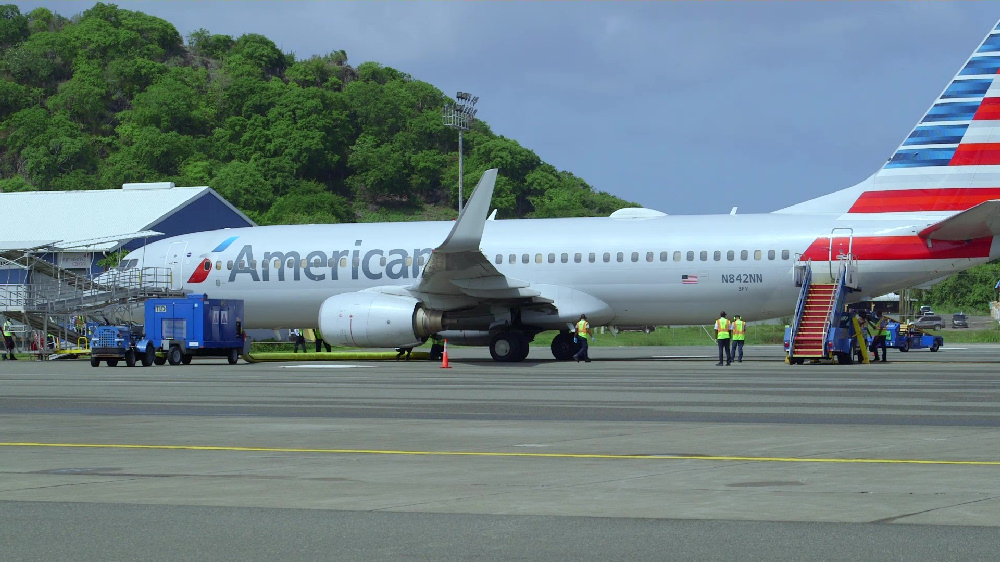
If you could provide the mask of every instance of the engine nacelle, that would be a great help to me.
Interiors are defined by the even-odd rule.
[[[319,314],[319,326],[325,341],[332,344],[359,347],[404,347],[420,345],[431,334],[441,330],[440,314],[423,310],[416,298],[363,291],[342,294],[326,299],[321,306]]]

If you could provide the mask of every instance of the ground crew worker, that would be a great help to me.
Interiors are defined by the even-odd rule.
[[[318,354],[321,350],[321,345],[325,347],[326,352],[331,352],[332,350],[331,346],[323,339],[321,331],[318,328],[314,330],[315,340],[315,349]]]
[[[438,334],[434,334],[432,337],[432,345],[430,350],[429,359],[432,360],[441,360],[443,355],[444,349],[444,339]]]
[[[872,341],[870,351],[872,351],[874,356],[873,362],[878,361],[878,350],[881,349],[882,353],[882,362],[887,362],[887,339],[891,335],[887,326],[889,321],[887,316],[880,314],[877,325],[874,332],[875,335]]]
[[[13,335],[13,329],[12,324],[9,319],[5,319],[2,329],[6,350],[9,355],[9,359],[16,360],[14,353],[15,345]],[[4,360],[8,359],[7,355],[3,355]]]
[[[582,358],[586,363],[591,361],[588,354],[588,348],[589,344],[588,340],[591,334],[589,322],[587,320],[585,314],[581,314],[580,318],[576,324],[576,335],[575,339],[580,346],[579,350],[573,357],[578,363]]]
[[[306,344],[304,335],[300,329],[292,329],[289,336],[293,339],[294,343],[293,353],[297,353],[300,346],[301,346],[303,353],[306,353]]]
[[[719,356],[719,361],[716,366],[723,366],[723,352],[725,352],[726,361],[725,365],[731,365],[732,359],[730,343],[731,343],[731,322],[727,319],[725,311],[720,312],[720,318],[716,320],[714,328],[716,332]]]
[[[732,354],[737,362],[742,362],[743,350],[746,334],[746,324],[742,320],[740,315],[735,315],[732,324],[732,346],[733,344]]]

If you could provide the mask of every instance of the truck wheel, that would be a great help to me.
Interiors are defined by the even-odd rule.
[[[239,349],[233,348],[229,350],[227,359],[229,364],[233,365],[237,364],[239,356]]]
[[[100,363],[101,362],[99,358],[95,357],[91,357],[90,362],[91,366],[94,367],[99,367]]]
[[[116,367],[119,361],[118,359],[107,359],[106,362],[109,367]]]
[[[899,351],[904,352],[908,352],[909,350],[909,342],[905,340],[900,344],[899,349]]]
[[[167,359],[165,356],[161,355],[156,355],[154,351],[154,356],[153,363],[156,365],[161,366],[167,363]]]
[[[935,340],[931,346],[930,349],[931,352],[936,352],[939,350],[940,346],[940,342],[936,340]]]
[[[190,354],[184,354],[181,361],[184,365],[188,365],[192,362],[193,356]]]
[[[125,354],[125,363],[127,367],[134,367],[136,363],[136,354],[134,349],[128,349]]]
[[[182,354],[180,348],[176,346],[172,346],[168,351],[167,360],[170,365],[179,365],[182,360]]]
[[[156,358],[155,351],[152,345],[147,345],[146,349],[141,358],[141,363],[143,367],[147,367],[152,366]]]

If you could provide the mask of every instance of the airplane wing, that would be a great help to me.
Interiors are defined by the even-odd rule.
[[[917,234],[921,237],[930,240],[940,240],[959,241],[1000,235],[1000,200],[987,200],[973,207],[927,227]]]
[[[484,301],[505,302],[536,302],[540,304],[551,303],[548,299],[540,298],[540,291],[531,288],[529,283],[508,277],[500,273],[482,252],[480,247],[497,175],[497,169],[490,169],[484,173],[448,236],[440,246],[434,249],[417,284],[409,288],[409,292],[422,299],[431,307],[450,308],[461,304],[480,303]]]

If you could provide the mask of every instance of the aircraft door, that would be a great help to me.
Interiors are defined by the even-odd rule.
[[[184,281],[183,274],[183,264],[185,260],[187,244],[186,242],[174,242],[169,247],[167,252],[165,265],[170,271],[170,281],[169,285],[172,290],[179,290],[183,288]]]
[[[839,274],[839,262],[843,259],[849,259],[853,257],[853,228],[833,228],[830,234],[829,255],[828,260],[831,279],[835,279]]]

